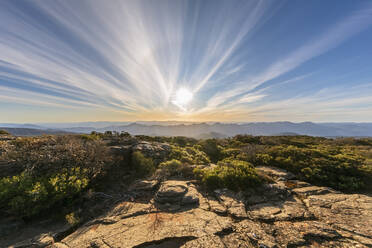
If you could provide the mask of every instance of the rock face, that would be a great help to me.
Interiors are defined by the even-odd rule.
[[[226,247],[230,248],[241,247],[372,247],[372,198],[366,195],[358,194],[343,194],[329,188],[313,186],[295,179],[293,175],[284,171],[267,167],[262,167],[257,169],[274,179],[274,182],[255,189],[248,189],[244,192],[238,194],[226,189],[221,189],[209,194],[203,191],[191,181],[167,180],[158,185],[156,181],[148,181],[136,182],[131,189],[137,192],[142,192],[140,198],[129,201],[118,202],[109,212],[99,218],[85,224],[50,247],[134,247],[139,248],[180,247],[185,248],[206,247]]]

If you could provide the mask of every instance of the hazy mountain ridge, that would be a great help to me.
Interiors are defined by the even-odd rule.
[[[98,129],[95,131],[105,131],[109,130],[118,132],[125,131],[135,135],[140,134],[146,135],[155,134],[161,136],[181,136],[198,137],[210,133],[217,133],[226,136],[233,136],[239,134],[264,135],[277,135],[283,133],[294,133],[302,135],[319,136],[372,136],[372,124],[350,124],[352,123],[342,124],[335,123],[329,124],[322,124],[307,122],[302,123],[280,122],[274,122],[272,123],[248,123],[244,124],[222,123],[215,123],[213,124],[205,123],[186,125],[184,124],[168,126],[160,125],[147,125],[134,123],[124,126],[111,126],[104,128]]]
[[[171,122],[94,122],[72,123],[38,124],[0,124],[0,129],[5,129],[15,135],[30,135],[51,134],[67,132],[72,133],[89,133],[93,131],[103,132],[107,131],[128,132],[133,135],[170,136],[183,136],[199,138],[202,137],[224,137],[233,136],[239,134],[262,135],[278,135],[288,133],[302,135],[331,137],[336,136],[372,136],[372,123],[320,123],[304,122],[300,123],[284,122],[275,122],[235,123],[201,123],[179,122],[169,121]],[[23,131],[20,129],[28,129]]]
[[[4,130],[13,135],[18,136],[30,136],[47,135],[66,134],[73,133],[68,131],[53,129],[45,129],[25,128],[16,128],[0,127],[0,130]]]

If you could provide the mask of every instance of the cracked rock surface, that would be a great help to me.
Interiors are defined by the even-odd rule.
[[[226,189],[220,189],[208,194],[202,190],[193,181],[170,180],[159,183],[150,181],[138,182],[134,188],[142,193],[142,199],[118,202],[110,211],[96,219],[85,224],[58,242],[51,243],[50,239],[46,239],[46,244],[35,247],[130,247],[142,248],[179,247],[185,248],[198,247],[234,248],[239,247],[372,247],[372,197],[360,194],[344,194],[329,188],[315,186],[296,180],[292,174],[275,168],[267,167],[261,167],[257,169],[273,178],[274,182],[255,189],[248,189],[244,192],[236,193]]]

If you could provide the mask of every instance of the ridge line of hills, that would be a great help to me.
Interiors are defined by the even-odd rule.
[[[323,123],[303,122],[299,123],[287,122],[266,122],[234,123],[204,122],[199,123],[185,122],[83,122],[81,123],[65,123],[31,124],[0,123],[0,129],[6,130],[13,135],[20,136],[29,136],[47,134],[87,133],[94,131],[99,132],[111,131],[122,132],[128,132],[133,135],[166,136],[183,136],[197,138],[223,138],[233,136],[240,134],[259,135],[302,135],[332,137],[372,137],[372,123]]]

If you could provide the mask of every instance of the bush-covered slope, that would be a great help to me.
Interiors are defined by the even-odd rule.
[[[117,133],[107,132],[103,134],[52,136],[28,137],[0,140],[0,175],[6,175],[0,179],[0,215],[16,215],[22,217],[31,217],[49,210],[63,209],[67,213],[78,203],[85,192],[103,189],[111,184],[127,184],[137,178],[153,177],[162,180],[173,177],[194,178],[209,189],[228,188],[237,191],[257,186],[269,179],[261,178],[255,167],[264,165],[283,168],[292,172],[305,181],[330,187],[347,192],[358,191],[367,191],[371,189],[372,175],[372,139],[331,139],[302,136],[247,136],[239,135],[232,138],[199,140],[183,137],[167,137],[131,136],[127,133]],[[9,168],[18,168],[10,171]]]

